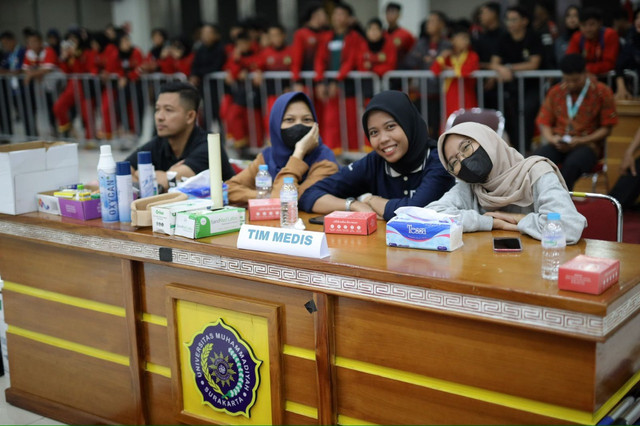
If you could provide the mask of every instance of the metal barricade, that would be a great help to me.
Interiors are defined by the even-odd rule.
[[[91,74],[65,74],[53,71],[40,80],[32,80],[25,85],[25,75],[0,75],[0,138],[18,141],[37,139],[56,139],[77,141],[81,143],[89,141],[97,142],[101,138],[108,138],[118,142],[128,138],[136,138],[143,134],[149,136],[153,134],[153,120],[147,120],[148,128],[143,129],[143,113],[152,111],[162,84],[172,81],[186,81],[184,74],[154,74],[142,75],[138,81],[128,81],[125,86],[119,87],[117,74],[104,78]],[[64,127],[79,128],[73,124],[79,119],[81,132],[60,132],[59,124],[69,124]],[[60,113],[69,117],[69,123],[60,123]],[[125,135],[117,133],[118,123],[122,125]],[[108,115],[109,128],[105,129],[105,114]]]
[[[234,82],[235,85],[243,84],[248,117],[249,148],[256,148],[260,147],[263,141],[257,139],[257,125],[254,112],[257,108],[256,105],[260,105],[263,114],[267,114],[267,82],[272,82],[275,87],[275,95],[279,96],[287,90],[291,90],[293,84],[291,80],[292,75],[289,71],[273,72],[262,72],[262,82],[257,88],[253,84],[255,73],[248,74],[245,80],[241,82]],[[374,73],[353,71],[347,75],[347,79],[353,82],[353,87],[356,109],[356,114],[359,118],[363,113],[366,98],[371,96],[381,90],[380,79]],[[204,77],[203,88],[205,99],[205,109],[206,125],[209,130],[213,124],[211,115],[213,101],[208,97],[211,92],[211,85],[217,85],[218,102],[222,105],[224,94],[238,86],[225,87],[226,72],[215,72]],[[340,111],[340,137],[342,150],[347,153],[349,146],[347,125],[345,121],[346,113],[345,81],[340,81],[339,85],[340,91],[338,104]],[[314,71],[305,71],[301,73],[301,77],[306,87],[314,88],[313,80],[315,75]],[[357,144],[359,152],[365,150],[365,138],[364,133],[360,126],[357,126]],[[325,73],[325,78],[330,79],[337,77],[338,73],[334,71]],[[315,94],[313,90],[309,90],[308,94],[314,102]],[[365,82],[371,82],[370,95],[366,86]],[[254,98],[259,95],[259,102]]]

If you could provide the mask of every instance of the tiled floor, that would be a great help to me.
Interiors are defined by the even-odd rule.
[[[6,373],[4,376],[0,377],[0,425],[62,425],[65,424],[25,410],[12,406],[6,402],[5,391],[10,385],[10,375]]]

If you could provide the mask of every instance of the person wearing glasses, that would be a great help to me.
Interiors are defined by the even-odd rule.
[[[463,232],[490,231],[496,229],[516,231],[540,240],[547,213],[554,212],[560,213],[566,236],[567,245],[578,243],[587,220],[575,209],[563,178],[555,164],[542,156],[531,156],[525,159],[517,150],[511,147],[491,129],[483,124],[468,122],[456,125],[440,136],[437,147],[440,160],[450,174],[458,178],[458,183],[440,199],[427,205],[431,209],[445,213],[462,215]]]
[[[362,125],[373,149],[370,153],[334,174],[316,183],[302,194],[299,201],[300,208],[305,211],[323,214],[341,210],[346,211],[374,212],[386,221],[392,218],[396,209],[403,206],[422,206],[439,198],[454,185],[454,180],[440,164],[434,141],[429,136],[426,123],[407,95],[398,91],[385,91],[373,96],[362,117]]]

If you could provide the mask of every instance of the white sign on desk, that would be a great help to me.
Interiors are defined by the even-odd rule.
[[[240,230],[239,236],[237,242],[237,248],[304,257],[315,258],[323,258],[329,256],[329,253],[325,234],[321,232],[306,231],[284,228],[279,228],[251,225],[243,225]]]

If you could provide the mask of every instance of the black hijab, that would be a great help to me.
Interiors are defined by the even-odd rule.
[[[376,110],[385,112],[393,117],[403,130],[408,140],[408,149],[406,154],[400,159],[394,163],[388,163],[389,166],[399,173],[405,175],[409,174],[423,164],[427,151],[430,146],[435,146],[435,142],[429,136],[426,123],[421,115],[405,93],[398,91],[383,91],[373,97],[367,106],[362,118],[362,123],[365,135],[368,135],[367,121],[370,112]]]

